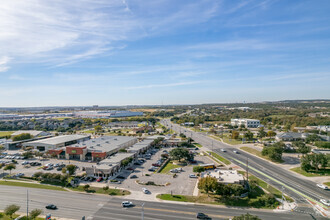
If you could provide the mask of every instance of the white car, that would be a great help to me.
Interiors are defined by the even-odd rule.
[[[226,150],[225,149],[221,149],[222,152],[226,152]]]
[[[27,161],[25,161],[20,164],[25,165],[29,164],[29,162]]]
[[[122,203],[122,207],[129,207],[133,205],[133,203],[128,201],[123,201]]]
[[[318,187],[324,189],[324,190],[328,190],[328,187],[325,185],[321,184],[317,184]]]
[[[327,206],[330,206],[330,200],[322,199],[320,199],[320,202]]]
[[[142,188],[143,193],[146,194],[150,194],[150,191],[148,189],[144,188]]]
[[[238,154],[238,151],[237,150],[233,150],[234,153],[237,154]]]
[[[198,177],[194,174],[190,174],[189,177],[190,178],[196,178]]]

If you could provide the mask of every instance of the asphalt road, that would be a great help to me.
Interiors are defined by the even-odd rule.
[[[309,198],[318,201],[322,198],[330,199],[330,191],[326,191],[322,189],[318,188],[314,182],[299,178],[295,176],[290,172],[274,164],[269,162],[247,153],[239,149],[239,154],[234,153],[233,151],[238,149],[234,147],[213,139],[203,134],[196,132],[191,131],[187,129],[176,124],[171,123],[168,119],[164,121],[161,122],[166,126],[169,127],[175,131],[184,133],[187,137],[191,137],[197,142],[210,149],[216,152],[222,156],[228,159],[233,163],[238,165],[243,168],[246,168],[246,162],[249,157],[249,172],[263,180],[268,183],[275,186],[280,189],[284,186],[284,192],[289,195],[295,199],[299,202],[305,202],[305,199]],[[224,153],[220,150],[224,148],[228,151]]]
[[[123,199],[116,197],[92,195],[81,193],[57,191],[29,188],[6,186],[0,186],[0,209],[4,209],[9,204],[16,204],[21,206],[20,212],[25,212],[26,208],[26,196],[27,188],[29,191],[29,210],[36,208],[42,209],[45,214],[50,213],[56,217],[74,219],[81,219],[83,215],[88,219],[102,220],[103,219],[114,219],[118,220],[123,219],[127,220],[142,219],[142,205],[144,202],[144,219],[148,220],[155,219],[171,219],[182,220],[195,219],[196,212],[202,212],[207,214],[214,219],[227,219],[233,216],[244,214],[248,212],[252,214],[257,215],[262,219],[277,220],[299,219],[302,220],[313,219],[310,215],[292,212],[275,212],[262,210],[246,209],[239,209],[215,206],[214,207],[191,204],[156,202],[148,202],[131,200],[135,206],[130,208],[122,208],[121,203]],[[59,210],[47,210],[43,207],[50,203],[56,204]]]

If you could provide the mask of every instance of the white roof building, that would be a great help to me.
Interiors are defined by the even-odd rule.
[[[20,135],[24,133],[27,133],[33,136],[33,137],[44,136],[50,135],[50,133],[44,131],[30,130],[21,130],[17,131],[12,134],[11,135],[11,136],[15,136]]]

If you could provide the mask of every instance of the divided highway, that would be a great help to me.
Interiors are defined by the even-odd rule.
[[[219,141],[213,139],[201,133],[191,131],[187,129],[176,124],[171,123],[169,119],[165,119],[167,120],[162,120],[162,123],[169,128],[179,133],[180,131],[188,137],[192,137],[195,141],[201,144],[207,148],[219,154],[229,160],[233,163],[243,168],[246,168],[246,162],[249,157],[249,172],[258,177],[266,182],[271,184],[275,186],[280,189],[285,188],[284,192],[290,196],[296,199],[298,203],[302,202],[306,199],[318,201],[322,198],[330,199],[330,191],[326,191],[318,188],[314,182],[299,178],[294,175],[290,172],[272,163],[247,153],[239,149],[239,154],[234,153],[233,150],[237,150],[237,148]],[[226,152],[221,152],[222,147],[228,151]]]
[[[234,216],[244,214],[248,212],[258,216],[262,219],[273,220],[287,220],[291,219],[312,220],[312,216],[301,213],[284,212],[273,212],[269,210],[248,209],[240,208],[229,208],[222,206],[207,206],[184,203],[150,202],[135,200],[131,200],[135,206],[128,208],[123,208],[120,203],[125,199],[118,197],[114,197],[102,195],[95,195],[83,193],[69,192],[29,188],[29,210],[37,208],[42,209],[44,214],[51,213],[53,217],[69,219],[82,219],[83,215],[88,220],[101,220],[105,219],[114,220],[138,220],[142,219],[142,204],[144,204],[143,213],[144,220],[167,220],[171,219],[180,220],[186,220],[195,219],[196,212],[202,212],[208,214],[213,220],[220,219],[228,219]],[[9,204],[16,204],[22,207],[18,212],[26,212],[26,196],[27,188],[11,186],[0,186],[0,210],[2,210]],[[50,203],[55,204],[59,210],[46,210],[45,206]]]

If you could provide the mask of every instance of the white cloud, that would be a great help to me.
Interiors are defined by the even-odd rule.
[[[1,57],[0,58],[0,72],[4,72],[8,70],[9,68],[8,64],[11,59],[7,56],[3,56]]]
[[[175,83],[159,84],[153,84],[137,86],[129,87],[124,88],[126,89],[130,89],[128,90],[137,89],[144,89],[155,88],[172,87],[183,86],[188,85],[199,84],[205,82],[203,81],[192,81],[188,82],[179,82]]]
[[[68,1],[64,0],[54,1],[32,0],[16,1],[6,0],[1,2],[0,7],[0,29],[5,31],[0,31],[0,57],[5,56],[10,56],[18,62],[44,62],[56,64],[63,63],[70,63],[103,53],[114,48],[117,42],[128,38],[128,36],[135,36],[139,28],[136,21],[131,17],[133,16],[125,10],[126,6],[122,1],[83,0]]]

